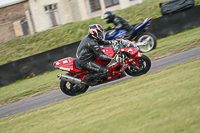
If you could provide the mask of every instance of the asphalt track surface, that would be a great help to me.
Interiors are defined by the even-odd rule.
[[[64,94],[59,90],[57,90],[46,94],[45,94],[26,100],[14,103],[10,105],[5,106],[0,108],[0,119],[3,118],[8,117],[12,115],[18,114],[30,110],[45,106],[49,104],[58,102],[62,100],[70,98],[71,97]],[[188,61],[194,59],[200,58],[200,47],[195,49],[194,49],[177,54],[170,56],[157,60],[153,61],[152,64],[150,71],[148,73],[166,68],[167,67],[174,65],[178,63],[183,63]],[[102,87],[113,84],[129,79],[134,78],[130,76],[126,76],[126,77],[116,80],[110,82],[95,86],[91,87],[89,87],[88,91],[91,91],[99,88]],[[55,78],[55,80],[59,80],[57,79]]]

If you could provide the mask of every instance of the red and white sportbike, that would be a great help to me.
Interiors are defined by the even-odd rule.
[[[102,78],[98,77],[94,79],[94,83],[100,84],[113,80],[121,78],[126,76],[126,74],[127,74],[131,76],[139,76],[146,73],[150,70],[151,64],[151,62],[149,58],[141,53],[139,53],[139,50],[135,44],[129,41],[121,41],[121,43],[118,42],[120,41],[116,41],[111,47],[102,47],[101,50],[107,55],[113,57],[117,60],[117,64],[109,68],[108,72],[106,76]],[[82,81],[87,74],[89,74],[93,73],[92,71],[85,69],[84,69],[77,63],[77,59],[75,58],[69,57],[54,62],[53,64],[55,68],[65,71],[69,73],[57,75],[60,80],[60,90],[67,95],[73,96],[86,92],[89,87],[86,83]],[[109,62],[105,61],[99,61],[98,57],[96,57],[95,60],[98,63],[104,66],[110,65],[109,64]]]

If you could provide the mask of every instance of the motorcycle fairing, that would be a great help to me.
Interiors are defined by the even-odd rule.
[[[54,62],[53,65],[55,68],[63,70],[62,69],[62,68],[66,68],[70,70],[74,69],[73,68],[73,60],[76,58],[68,57],[63,59],[62,59]]]
[[[85,70],[80,70],[75,68],[74,61],[76,58],[68,57],[57,61],[53,63],[53,66],[58,69],[74,73],[79,73],[87,71],[84,69]]]
[[[139,49],[134,47],[130,47],[126,48],[121,48],[120,47],[119,52],[126,52],[130,54],[132,58],[129,59],[124,62],[129,65],[133,63],[133,61],[135,65],[139,67],[139,65],[137,61],[137,59],[142,57],[143,54],[141,53],[139,53]]]
[[[112,47],[104,47],[100,49],[105,53],[103,54],[105,54],[111,57],[114,57],[115,55],[115,53]]]
[[[133,33],[136,33],[142,30],[152,19],[150,18],[149,20],[148,18],[146,19],[140,24],[136,25],[135,29],[134,29]]]
[[[107,32],[106,39],[107,40],[112,40],[126,33],[128,31],[124,30],[114,30],[112,31],[108,33]],[[115,36],[113,37],[111,36],[113,32],[117,32]]]
[[[134,61],[134,64],[138,67],[139,67],[139,63],[138,63],[137,59],[141,58],[143,54],[141,53],[137,53],[134,57],[134,58],[128,60],[125,62],[129,65],[133,63]]]
[[[116,65],[111,67],[110,69],[109,67],[109,71],[112,71],[113,74],[116,74],[121,72],[125,70],[128,66],[129,65],[133,63],[133,61],[135,65],[138,66],[140,65],[138,64],[137,60],[139,57],[140,59],[143,54],[139,53],[138,54],[139,50],[137,47],[127,47],[125,48],[121,48],[120,47],[119,52],[126,52],[130,54],[131,56],[129,59],[124,62],[121,62]],[[120,67],[120,69],[116,71],[115,69],[118,67]]]
[[[114,57],[115,55],[115,53],[112,47],[105,47],[101,48],[101,49],[105,55],[107,55],[111,57]],[[99,57],[95,57],[94,61],[95,61],[100,64],[104,66],[105,66],[110,62],[106,61],[101,61],[97,58]]]
[[[134,47],[129,47],[125,48],[121,48],[120,47],[119,52],[126,52],[130,54],[131,56],[132,57],[133,57],[138,53],[139,49]]]

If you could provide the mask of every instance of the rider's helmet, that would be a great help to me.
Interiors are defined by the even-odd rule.
[[[92,24],[94,25],[89,25],[89,35],[94,38],[97,39],[103,40],[101,39],[103,39],[104,35],[103,27],[101,25],[97,24]]]
[[[102,19],[106,19],[106,22],[109,23],[113,22],[114,16],[114,14],[110,11],[108,11],[102,15],[101,18]]]

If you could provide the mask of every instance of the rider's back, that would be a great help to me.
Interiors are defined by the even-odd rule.
[[[118,30],[119,29],[123,29],[127,31],[131,30],[133,27],[133,26],[129,24],[126,20],[121,17],[117,15],[114,15],[114,17],[113,22],[116,27],[114,28]]]
[[[92,45],[95,45],[96,43],[94,39],[93,39],[88,35],[85,37],[84,37],[80,43],[80,44],[77,50],[76,57],[78,58],[78,62],[82,65],[84,66],[88,61],[93,60],[94,60],[94,56],[95,56],[93,51],[91,49]]]

